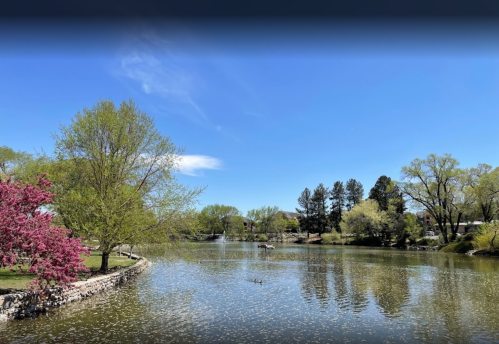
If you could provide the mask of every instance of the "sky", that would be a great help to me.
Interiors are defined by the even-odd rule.
[[[112,100],[116,104],[131,99],[154,120],[159,131],[185,150],[179,180],[186,185],[208,187],[199,198],[199,208],[215,203],[235,206],[245,215],[248,210],[265,206],[278,206],[281,210],[294,211],[301,192],[306,188],[313,190],[320,182],[330,189],[335,182],[354,178],[363,184],[365,198],[381,174],[401,181],[401,168],[416,158],[424,158],[431,154],[449,153],[465,167],[475,167],[479,162],[498,167],[499,111],[499,25],[456,25],[441,23],[389,24],[348,21],[344,23],[282,23],[254,21],[246,24],[172,20],[130,20],[113,24],[98,22],[45,24],[14,22],[0,23],[0,145],[30,153],[54,151],[54,135],[85,107],[90,108],[100,100]]]

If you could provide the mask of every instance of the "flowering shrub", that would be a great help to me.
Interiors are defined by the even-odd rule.
[[[47,212],[41,213],[40,206],[51,202],[55,195],[45,190],[52,185],[42,175],[34,186],[30,184],[23,185],[22,181],[14,183],[12,180],[0,181],[0,268],[7,267],[25,274],[32,273],[37,276],[31,283],[32,290],[41,290],[53,284],[66,288],[73,282],[78,280],[78,272],[89,272],[83,263],[84,259],[80,258],[81,254],[89,255],[89,251],[81,246],[81,239],[67,237],[71,230],[49,226],[54,215]]]

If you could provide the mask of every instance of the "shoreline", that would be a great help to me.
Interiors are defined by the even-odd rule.
[[[87,279],[74,282],[71,287],[67,289],[57,288],[50,289],[48,295],[34,295],[31,291],[17,290],[11,293],[0,295],[0,322],[4,322],[17,319],[32,318],[36,317],[50,308],[56,308],[66,304],[81,300],[91,296],[121,285],[135,278],[152,264],[145,258],[134,255],[131,258],[140,260],[134,265],[106,275],[99,275]],[[122,254],[129,255],[123,252]]]

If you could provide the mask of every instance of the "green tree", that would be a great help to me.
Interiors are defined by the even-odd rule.
[[[57,161],[68,169],[63,178],[62,186],[67,187],[66,182],[75,187],[69,191],[73,204],[69,206],[60,202],[55,204],[56,210],[63,218],[71,219],[71,226],[80,233],[85,233],[99,240],[100,248],[103,252],[101,270],[107,270],[109,254],[117,246],[142,237],[144,232],[153,232],[159,229],[176,213],[191,206],[204,188],[190,189],[178,183],[173,173],[177,171],[183,150],[175,147],[170,138],[162,135],[155,127],[153,119],[138,109],[136,105],[131,101],[123,101],[117,109],[112,101],[99,101],[92,109],[84,108],[82,112],[78,112],[70,125],[61,127],[55,142]]]
[[[256,210],[258,211],[255,213],[257,214],[256,218],[257,228],[259,228],[260,233],[266,234],[268,237],[268,233],[273,229],[273,223],[276,219],[276,215],[279,211],[279,208],[276,206],[264,206]]]
[[[31,155],[25,152],[19,151],[15,151],[11,148],[6,146],[0,146],[0,179],[5,179],[12,178],[19,179],[18,176],[25,164],[29,162],[32,157]],[[34,176],[33,179],[34,182]]]
[[[310,233],[312,222],[312,196],[310,190],[306,187],[298,199],[298,204],[303,208],[296,208],[296,210],[299,214],[299,222],[300,230],[306,230],[308,238]]]
[[[272,230],[276,233],[277,233],[280,240],[283,241],[284,233],[287,228],[288,224],[288,220],[285,214],[280,212],[279,212],[274,215],[274,218],[272,222]]]
[[[251,230],[252,234],[255,234],[256,222],[257,222],[258,214],[258,210],[256,209],[252,209],[247,212],[247,216],[246,216],[248,221],[248,225]]]
[[[499,242],[498,244],[499,238],[498,236],[499,232],[499,223],[485,223],[478,227],[478,233],[476,233],[473,240],[473,244],[476,249],[481,249],[488,250],[492,252],[496,251],[499,247]]]
[[[362,184],[354,179],[349,179],[346,184],[346,206],[348,210],[350,210],[356,205],[360,203],[363,197],[364,191]]]
[[[377,201],[381,210],[386,211],[388,210],[388,204],[391,197],[391,193],[389,193],[387,189],[391,182],[391,178],[384,175],[379,177],[374,186],[369,193],[369,198]]]
[[[341,225],[343,233],[353,235],[358,239],[367,236],[372,238],[380,236],[387,221],[386,213],[380,210],[376,200],[369,199],[356,204],[351,210],[344,213]]]
[[[228,231],[227,233],[230,233],[230,236],[234,238],[238,237],[241,241],[243,238],[245,233],[244,222],[244,218],[240,215],[234,215],[230,217]]]
[[[497,218],[499,195],[499,168],[492,170],[492,166],[485,164],[479,164],[477,168],[472,168],[467,170],[468,184],[471,190],[474,201],[474,206],[478,214],[482,217],[484,222],[490,222]]]
[[[342,214],[345,204],[345,190],[342,182],[338,181],[334,183],[333,188],[330,193],[331,207],[331,212],[330,216],[332,225],[336,231],[341,233],[341,229],[340,225],[342,218]]]
[[[410,213],[405,216],[404,223],[404,229],[406,233],[406,235],[409,239],[412,242],[416,242],[416,240],[422,237],[424,233],[424,229],[418,221],[416,215]]]
[[[217,204],[209,205],[203,208],[199,215],[199,219],[201,223],[205,229],[212,233],[213,237],[216,233],[221,234],[225,231],[227,234],[231,225],[232,217],[241,216],[240,211],[236,207]]]
[[[465,206],[468,202],[462,198],[463,183],[463,172],[457,167],[459,164],[457,160],[452,158],[450,154],[445,154],[441,157],[431,153],[426,159],[414,159],[409,166],[402,167],[402,175],[405,182],[401,184],[404,194],[408,195],[413,202],[423,206],[426,210],[433,218],[442,234],[445,243],[449,243],[449,239],[447,233],[447,224],[449,224],[452,233],[455,235],[464,212]]]
[[[313,212],[312,216],[314,220],[316,229],[321,234],[326,232],[329,224],[328,211],[327,201],[329,198],[329,191],[321,182],[314,190],[311,201],[312,207],[311,207]]]
[[[241,217],[242,215],[241,213],[236,207],[232,206],[220,205],[220,209],[219,218],[222,224],[222,229],[227,232],[229,231],[231,223],[232,220],[233,222],[233,217]]]
[[[219,220],[217,206],[219,205],[208,205],[203,208],[200,212],[198,216],[198,220],[205,233],[211,233],[213,237],[218,233],[222,233],[222,225]]]

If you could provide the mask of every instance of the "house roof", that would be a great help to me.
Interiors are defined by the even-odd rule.
[[[283,213],[286,217],[286,218],[290,219],[294,219],[298,217],[299,215],[298,213],[287,211],[280,211],[280,213]]]

